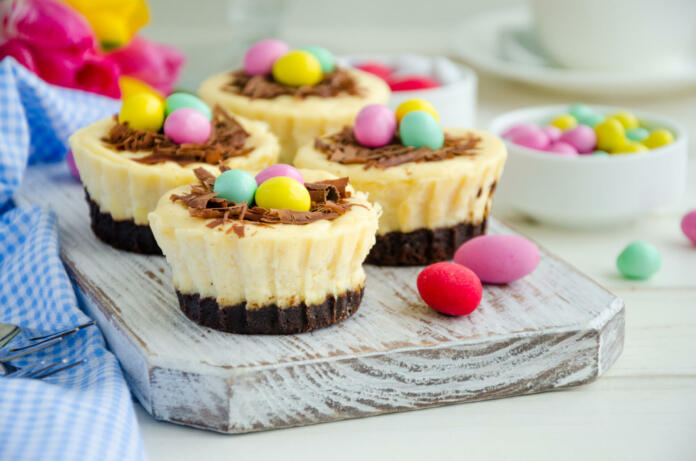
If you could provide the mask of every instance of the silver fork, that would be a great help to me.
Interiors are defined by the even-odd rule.
[[[19,368],[14,367],[14,370],[5,374],[0,377],[6,378],[10,377],[15,378],[32,378],[41,379],[84,363],[84,359],[69,363],[66,358],[62,360],[46,365],[45,360],[25,367]]]
[[[90,321],[81,325],[55,333],[28,338],[28,344],[24,344],[20,346],[5,348],[0,351],[0,364],[14,360],[24,356],[44,349],[61,341],[65,338],[87,327],[94,325],[94,321]],[[7,333],[0,338],[0,344],[6,345],[18,334],[20,329],[16,329]]]

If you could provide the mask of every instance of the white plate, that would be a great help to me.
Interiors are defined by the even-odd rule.
[[[686,68],[668,74],[651,72],[648,65],[645,73],[583,70],[562,68],[547,58],[537,44],[531,29],[531,15],[527,9],[518,7],[483,12],[471,15],[457,26],[452,41],[452,52],[472,65],[492,74],[520,82],[561,91],[596,95],[639,94],[676,91],[696,86],[696,61]],[[641,59],[637,50],[637,59]]]

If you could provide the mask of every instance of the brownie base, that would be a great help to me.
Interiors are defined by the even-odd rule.
[[[102,241],[118,249],[144,254],[162,255],[162,251],[159,247],[149,226],[139,225],[132,220],[114,220],[111,214],[102,212],[96,202],[92,199],[85,188],[85,196],[89,206],[91,226],[93,233]]]
[[[405,233],[396,231],[376,236],[376,242],[367,257],[366,263],[377,265],[392,266],[401,266],[424,265],[452,259],[455,251],[461,244],[470,239],[485,233],[486,225],[486,217],[479,224],[461,223],[451,227],[434,229],[418,229],[414,231]]]
[[[230,306],[220,306],[214,298],[201,298],[199,294],[184,294],[176,290],[181,310],[190,319],[200,325],[230,333],[249,334],[295,334],[325,327],[338,323],[352,315],[358,310],[365,290],[361,289],[348,291],[338,297],[329,296],[321,303],[308,306],[303,303],[280,309],[276,304],[266,305],[254,310],[246,310],[246,302]]]

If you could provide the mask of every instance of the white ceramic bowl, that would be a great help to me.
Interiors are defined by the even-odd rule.
[[[646,112],[631,110],[642,122],[650,126],[668,128],[675,136],[675,141],[668,145],[641,153],[604,156],[582,156],[569,157],[543,152],[506,142],[509,155],[496,195],[496,202],[505,207],[511,207],[539,221],[575,227],[590,227],[630,221],[651,210],[677,201],[684,192],[686,176],[687,150],[687,137],[683,128],[672,120]],[[499,136],[516,123],[529,122],[543,125],[556,115],[567,112],[568,104],[528,108],[509,112],[495,118],[489,130]],[[589,106],[600,113],[610,114],[622,109],[617,107]]]
[[[443,56],[426,56],[410,54],[359,54],[357,55],[344,56],[340,58],[343,63],[351,66],[370,61],[377,61],[390,67],[402,70],[400,74],[413,74],[424,75],[435,78],[442,83],[439,87],[421,90],[392,92],[390,98],[389,105],[393,110],[403,101],[413,98],[424,98],[433,104],[437,111],[443,125],[471,127],[475,125],[475,117],[477,106],[477,78],[475,72],[468,67],[455,63]]]

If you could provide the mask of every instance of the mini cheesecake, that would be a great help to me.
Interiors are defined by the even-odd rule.
[[[150,226],[172,269],[174,284],[182,311],[192,320],[204,326],[232,333],[259,334],[292,334],[328,326],[341,321],[356,312],[362,299],[365,283],[364,260],[373,244],[378,223],[379,207],[368,202],[365,194],[353,190],[346,178],[338,178],[322,171],[301,170],[313,204],[308,212],[247,206],[246,202],[236,204],[217,197],[213,190],[215,178],[207,169],[197,169],[199,184],[180,187],[164,195],[149,216]]]
[[[85,190],[86,199],[89,204],[92,230],[103,241],[119,249],[146,254],[161,254],[148,224],[148,213],[154,210],[159,199],[168,190],[197,181],[193,170],[202,167],[216,172],[219,165],[248,170],[258,170],[276,162],[279,154],[278,141],[264,123],[229,116],[224,110],[216,108],[213,115],[211,136],[205,144],[176,144],[161,133],[133,129],[111,117],[96,122],[74,133],[69,141]]]
[[[231,112],[251,119],[262,120],[268,123],[272,131],[279,139],[281,146],[280,162],[291,163],[298,148],[318,136],[338,130],[345,125],[352,124],[358,112],[366,105],[374,103],[386,104],[391,92],[383,80],[371,74],[353,69],[338,69],[333,72],[325,74],[322,81],[315,86],[293,87],[276,82],[271,76],[258,75],[253,77],[246,75],[243,70],[223,73],[210,77],[201,84],[198,92],[201,99],[212,105],[218,104]]]
[[[458,246],[468,239],[484,233],[494,191],[502,171],[506,156],[505,146],[500,139],[484,131],[459,129],[445,129],[445,140],[442,148],[435,150],[403,146],[396,137],[392,143],[379,148],[369,148],[357,143],[351,127],[345,127],[342,131],[317,139],[299,150],[294,162],[297,167],[321,169],[340,176],[350,176],[352,183],[357,190],[368,193],[370,200],[381,204],[383,211],[380,219],[376,242],[367,259],[368,263],[383,265],[420,265],[451,259]]]

